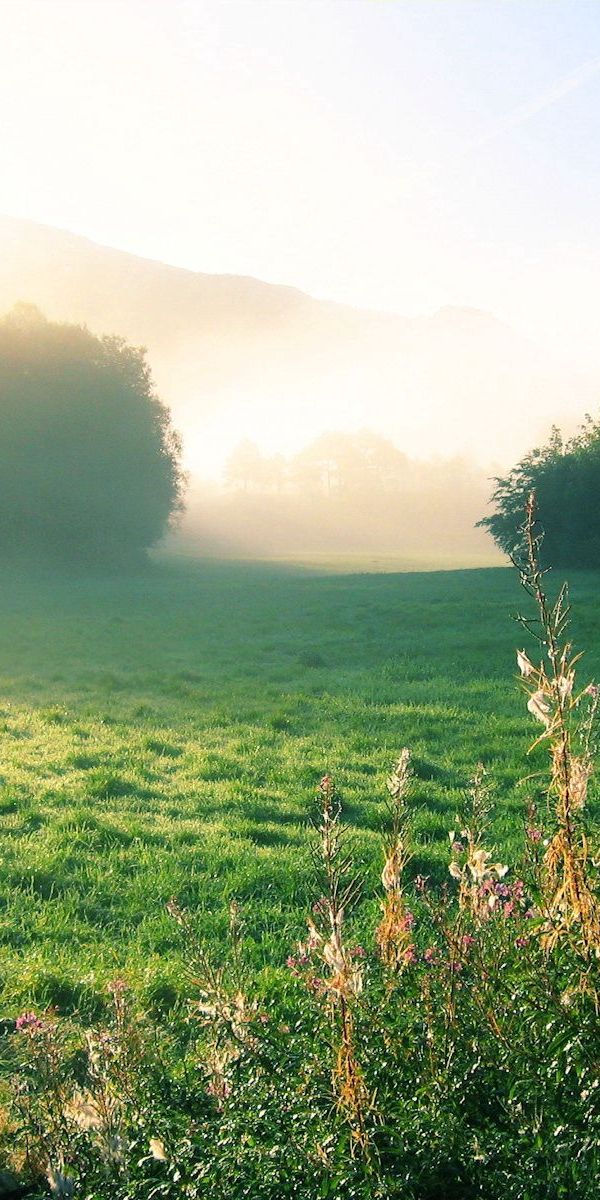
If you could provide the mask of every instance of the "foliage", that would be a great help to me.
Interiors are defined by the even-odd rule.
[[[582,567],[597,568],[600,564],[600,422],[588,417],[577,434],[566,442],[555,426],[547,443],[524,457],[505,477],[496,479],[496,488],[491,499],[497,510],[477,523],[489,530],[500,549],[511,556],[518,543],[523,511],[529,494],[535,490],[540,519],[545,531],[543,551],[545,561],[559,567]]]
[[[180,503],[182,480],[179,464],[180,447],[165,406],[156,398],[143,350],[133,348],[117,337],[95,338],[86,328],[49,323],[36,309],[22,304],[0,322],[0,549],[81,560],[126,559],[144,550],[160,537]]]

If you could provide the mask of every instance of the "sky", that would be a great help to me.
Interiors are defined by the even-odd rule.
[[[581,366],[600,366],[600,224],[598,217],[600,170],[600,2],[594,0],[202,0],[0,0],[0,212],[56,226],[143,256],[205,272],[231,272],[294,285],[322,298],[410,315],[430,312],[448,304],[482,307],[545,346],[557,345]]]

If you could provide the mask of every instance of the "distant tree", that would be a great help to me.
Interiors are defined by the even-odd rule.
[[[368,430],[362,430],[357,432],[332,432],[321,435],[297,455],[292,464],[292,474],[294,479],[310,491],[318,490],[329,495],[359,495],[372,496],[376,493],[397,491],[405,476],[408,461],[402,452],[386,439]]]
[[[271,457],[264,456],[256,444],[249,439],[243,439],[235,448],[226,463],[224,470],[224,478],[227,485],[234,488],[241,489],[245,492],[252,491],[257,492],[280,491],[285,479],[285,460],[279,455]]]
[[[262,471],[262,456],[256,444],[249,439],[244,439],[236,446],[225,465],[224,472],[225,483],[234,488],[241,488],[246,492],[250,486],[256,486],[261,479]]]
[[[49,322],[31,305],[19,305],[0,322],[0,548],[89,560],[124,559],[143,551],[158,539],[181,504],[183,478],[180,468],[180,443],[171,426],[169,411],[155,395],[144,351],[130,346],[119,337],[96,337],[83,327]]]
[[[519,542],[527,497],[533,489],[536,493],[539,522],[545,531],[542,550],[543,560],[548,564],[564,567],[600,567],[600,423],[588,416],[577,434],[566,442],[557,428],[553,428],[548,442],[525,457],[503,478],[497,478],[492,500],[497,510],[477,523],[489,530],[500,549],[510,554]]]

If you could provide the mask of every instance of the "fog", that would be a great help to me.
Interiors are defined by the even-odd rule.
[[[488,535],[473,526],[485,514],[493,478],[546,438],[554,421],[569,434],[597,404],[598,379],[569,362],[562,347],[544,351],[492,315],[473,308],[448,307],[426,316],[390,316],[320,301],[297,290],[239,277],[200,274],[137,258],[31,222],[0,218],[0,308],[6,310],[19,300],[37,304],[49,319],[87,324],[94,333],[117,334],[146,349],[157,392],[170,409],[183,441],[184,464],[189,476],[187,512],[168,545],[184,553],[227,553],[243,555],[380,554],[459,565],[498,560]],[[252,444],[256,470],[243,480],[234,465],[244,443]]]
[[[271,558],[294,558],[317,563],[358,560],[360,566],[409,566],[417,567],[484,566],[503,562],[486,533],[474,525],[486,513],[491,484],[483,469],[461,458],[418,461],[405,456],[391,442],[365,429],[356,434],[334,432],[321,436],[293,457],[263,455],[255,443],[242,441],[227,461],[222,480],[216,484],[192,482],[185,515],[165,544],[167,549],[181,554]]]

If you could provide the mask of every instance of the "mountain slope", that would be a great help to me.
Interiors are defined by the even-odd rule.
[[[75,235],[14,218],[0,218],[0,312],[22,299],[37,304],[49,318],[87,323],[94,332],[117,333],[147,348],[160,395],[170,406],[187,442],[189,463],[201,467],[212,456],[224,455],[241,436],[253,436],[268,450],[292,451],[326,428],[373,428],[391,438],[409,454],[473,454],[482,462],[509,462],[544,435],[552,420],[576,422],[596,400],[596,384],[552,361],[506,326],[476,309],[446,308],[428,318],[407,319],[319,301],[295,289],[244,277],[195,273],[106,248]]]

